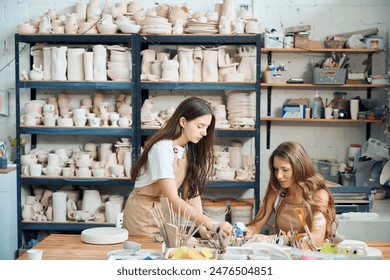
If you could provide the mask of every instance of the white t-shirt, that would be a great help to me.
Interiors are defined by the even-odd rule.
[[[160,179],[167,178],[175,178],[173,166],[174,157],[173,140],[162,140],[155,143],[149,151],[147,165],[148,167],[145,173],[143,169],[141,175],[135,183],[134,187],[137,188],[143,187],[151,184],[155,182]],[[182,155],[185,149],[177,145],[178,155]]]

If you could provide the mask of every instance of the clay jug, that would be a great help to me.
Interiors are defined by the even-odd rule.
[[[87,21],[97,21],[100,19],[102,12],[102,10],[99,5],[99,0],[90,0],[88,5],[87,8],[86,14],[87,18]]]
[[[78,21],[77,16],[75,13],[71,13],[66,15],[65,32],[67,34],[77,34],[78,28]]]
[[[82,210],[83,210],[95,213],[99,211],[99,209],[101,206],[101,201],[100,194],[98,190],[84,190],[83,194],[82,205]]]
[[[23,207],[22,214],[23,221],[31,221],[34,213],[34,209],[32,205],[25,204]]]

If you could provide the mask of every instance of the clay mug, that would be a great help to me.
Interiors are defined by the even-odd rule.
[[[90,126],[93,127],[99,127],[101,122],[101,118],[97,117],[93,117],[95,118],[89,118],[88,121]]]
[[[33,163],[35,164],[30,164],[29,168],[30,172],[30,175],[33,176],[41,176],[42,172],[42,165],[37,163]]]
[[[73,113],[73,117],[85,117],[86,115],[85,110],[82,108],[79,108],[75,109]]]
[[[104,223],[106,221],[105,216],[105,214],[103,213],[97,212],[96,214],[95,212],[95,217],[94,221],[100,223]]]
[[[118,121],[119,126],[123,128],[128,127],[130,127],[131,123],[131,120],[129,118],[125,117],[120,117]]]
[[[61,25],[54,25],[56,26],[52,26],[51,31],[50,29],[51,33],[56,34],[64,34],[65,32],[65,26]]]
[[[37,163],[37,157],[35,155],[31,154],[25,154],[27,155],[22,155],[21,158],[21,164],[24,166],[28,166],[33,163]]]
[[[77,116],[73,117],[73,120],[76,127],[83,127],[85,126],[87,121],[87,117],[86,116],[82,116],[76,117]]]
[[[65,167],[62,169],[62,173],[63,177],[72,177],[74,174],[74,169],[70,167]]]
[[[37,117],[34,115],[22,115],[21,118],[21,122],[26,126],[36,126],[37,124]]]
[[[49,153],[48,156],[48,166],[51,166],[56,167],[60,166],[60,158],[58,154],[53,153]]]
[[[92,169],[92,173],[93,177],[104,177],[105,173],[105,170],[103,169]]]
[[[43,122],[44,126],[50,126],[48,127],[56,126],[56,118],[53,114],[53,116],[44,116],[43,118]]]

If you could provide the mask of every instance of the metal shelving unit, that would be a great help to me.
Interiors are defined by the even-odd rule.
[[[16,127],[17,145],[20,148],[20,135],[25,134],[31,135],[32,149],[37,146],[37,135],[45,135],[49,137],[55,135],[74,135],[95,136],[104,135],[126,137],[132,137],[133,161],[139,156],[141,150],[142,138],[154,133],[156,129],[141,128],[140,110],[143,100],[147,95],[149,90],[235,90],[256,91],[256,124],[254,129],[232,129],[216,130],[217,137],[231,137],[254,138],[255,144],[255,157],[256,173],[255,180],[246,182],[236,181],[210,181],[207,187],[229,189],[237,188],[246,189],[253,189],[256,203],[255,207],[256,211],[259,207],[260,186],[259,181],[260,159],[260,54],[257,50],[256,65],[256,81],[252,83],[188,83],[144,82],[140,80],[141,70],[141,50],[152,44],[174,45],[179,44],[197,44],[218,46],[223,45],[254,45],[260,51],[261,43],[261,35],[225,36],[216,35],[208,36],[191,35],[171,36],[146,36],[137,34],[125,35],[25,35],[15,34],[15,53],[20,54],[21,44],[30,44],[41,43],[67,45],[124,44],[131,47],[132,57],[132,80],[127,82],[106,81],[102,82],[42,81],[20,81],[20,59],[18,54],[15,58]],[[29,89],[29,100],[37,99],[37,90],[47,89],[60,90],[68,89],[99,90],[123,90],[131,93],[133,111],[132,128],[127,129],[121,128],[108,128],[46,127],[42,126],[26,127],[21,125],[21,89]],[[68,222],[64,223],[48,222],[22,222],[22,212],[21,191],[22,185],[47,185],[58,187],[66,185],[85,186],[107,186],[132,187],[132,182],[127,179],[88,178],[40,177],[34,177],[22,176],[21,169],[21,152],[18,148],[16,155],[17,161],[17,176],[18,242],[21,246],[23,231],[53,230],[60,231],[81,231],[87,228],[101,226],[113,226],[113,224],[88,222],[89,223],[78,223]]]

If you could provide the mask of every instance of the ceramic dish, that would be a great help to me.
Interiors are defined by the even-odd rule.
[[[123,242],[128,239],[128,232],[126,229],[109,227],[95,227],[97,228],[92,228],[84,230],[81,233],[81,240],[86,243],[93,244],[112,244],[119,243]]]
[[[380,175],[380,183],[381,185],[385,185],[388,180],[389,182],[390,178],[390,161],[388,161],[383,168]]]

